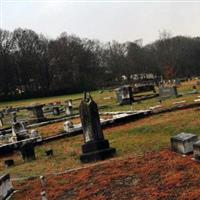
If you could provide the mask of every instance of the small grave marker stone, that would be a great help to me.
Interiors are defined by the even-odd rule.
[[[28,106],[27,108],[31,113],[31,120],[33,120],[35,122],[42,122],[46,120],[44,116],[43,109],[42,109],[44,105],[42,104],[34,104],[36,105]]]
[[[28,130],[26,129],[24,123],[22,122],[14,122],[12,125],[12,134],[11,141],[15,142],[18,141],[23,140],[29,138]]]
[[[159,90],[159,95],[161,99],[163,99],[173,97],[178,97],[177,87],[175,86],[171,87],[160,87]]]
[[[17,113],[15,112],[11,112],[11,116],[12,120],[13,123],[17,122]]]
[[[66,115],[69,116],[73,115],[73,111],[72,100],[71,99],[67,101],[66,110]]]
[[[72,121],[66,121],[64,124],[64,131],[69,132],[74,126]]]
[[[183,154],[187,154],[192,152],[193,150],[193,145],[198,139],[198,138],[195,134],[187,133],[181,133],[177,135],[172,137],[171,140],[171,144],[172,150],[178,153]]]
[[[132,87],[128,85],[123,85],[125,86],[122,86],[118,88],[115,90],[117,98],[117,100],[120,106],[121,105],[132,104],[133,100],[133,98]]]
[[[58,106],[54,106],[53,109],[53,115],[60,115],[60,110]]]

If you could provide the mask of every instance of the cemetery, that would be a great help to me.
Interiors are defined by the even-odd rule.
[[[8,194],[4,191],[6,187],[2,186],[1,195],[11,195],[11,199],[118,199],[120,195],[125,199],[177,199],[187,199],[188,194],[193,199],[198,199],[200,191],[198,181],[200,177],[200,145],[199,141],[200,131],[200,101],[199,87],[196,80],[182,82],[178,85],[155,87],[157,96],[148,98],[152,90],[135,94],[130,85],[121,86],[112,90],[96,91],[88,93],[50,98],[32,99],[27,101],[1,102],[0,107],[2,123],[0,135],[0,170],[2,175],[8,177],[9,181],[1,184],[8,185]],[[196,85],[196,93],[191,92]]]

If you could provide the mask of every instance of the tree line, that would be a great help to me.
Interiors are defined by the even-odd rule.
[[[85,90],[93,90],[122,83],[122,77],[126,77],[127,82],[133,82],[135,75],[145,75],[150,73],[156,76],[161,76],[167,79],[178,77],[200,76],[200,37],[189,37],[179,36],[173,37],[165,31],[161,33],[159,39],[148,45],[142,45],[142,40],[138,40],[131,42],[120,43],[116,41],[105,43],[99,41],[82,38],[64,33],[55,39],[50,39],[41,34],[38,34],[32,30],[19,28],[11,32],[0,28],[0,100],[4,100],[54,95],[81,92]]]

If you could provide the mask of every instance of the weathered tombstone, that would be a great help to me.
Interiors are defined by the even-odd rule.
[[[68,132],[72,129],[71,128],[75,127],[73,125],[73,122],[71,121],[66,121],[64,124],[64,131]]]
[[[196,142],[193,144],[193,150],[194,158],[199,161],[200,161],[200,140]]]
[[[69,116],[73,115],[73,111],[72,100],[71,99],[67,101],[66,110],[66,115]]]
[[[12,125],[12,134],[11,141],[14,142],[22,140],[29,138],[28,130],[26,129],[24,123],[22,122],[14,122]]]
[[[107,158],[111,157],[115,154],[116,150],[115,149],[110,147],[108,140],[105,140],[104,137],[101,127],[100,121],[97,104],[94,101],[90,95],[85,93],[84,98],[81,102],[80,107],[79,105],[80,116],[82,125],[84,140],[85,144],[83,145],[82,146],[82,150],[83,154],[80,157],[81,162],[85,162],[83,163],[89,162],[106,159]]]
[[[53,109],[53,115],[60,115],[60,111],[58,106],[54,106]]]
[[[31,131],[30,138],[35,138],[40,136],[39,132],[35,129],[32,129]]]
[[[20,151],[22,155],[23,160],[26,162],[27,162],[31,161],[36,160],[34,146],[33,142],[27,142],[23,144],[22,144],[20,148]]]
[[[161,99],[164,99],[172,97],[178,97],[177,87],[175,86],[171,87],[160,87],[159,90],[159,95]]]
[[[177,135],[172,137],[171,140],[171,144],[172,150],[178,153],[183,154],[187,154],[192,152],[193,150],[193,145],[198,139],[198,138],[195,134],[187,133],[181,133]]]
[[[31,113],[31,120],[34,122],[42,122],[46,120],[46,118],[44,116],[43,109],[42,109],[44,105],[42,104],[37,104],[30,106],[26,107],[28,111],[29,110]]]
[[[115,89],[117,98],[119,105],[133,104],[131,103],[135,100],[133,98],[132,87],[128,85],[123,85],[125,86],[122,86],[118,88],[116,90]]]
[[[12,194],[14,190],[13,189],[12,184],[10,179],[10,175],[9,174],[5,174],[1,176],[0,177],[0,199],[2,200],[6,200],[9,196],[10,195]]]
[[[11,112],[11,116],[12,120],[13,123],[17,122],[17,116],[16,112]]]
[[[8,168],[12,166],[14,166],[14,160],[12,159],[7,159],[9,160],[5,160],[4,163],[6,168]]]

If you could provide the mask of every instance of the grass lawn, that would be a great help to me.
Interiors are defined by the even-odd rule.
[[[146,152],[157,151],[162,150],[166,148],[170,148],[170,137],[174,135],[183,131],[186,132],[191,132],[200,135],[200,111],[198,110],[191,109],[189,110],[178,111],[155,116],[154,116],[120,126],[118,126],[104,130],[105,136],[110,142],[111,146],[117,148],[117,156],[122,157],[130,155],[141,155]],[[17,153],[11,157],[15,159],[16,166],[9,169],[5,169],[3,165],[4,159],[8,159],[8,157],[4,158],[1,158],[0,171],[5,172],[9,172],[12,177],[23,177],[32,176],[51,173],[64,171],[64,170],[82,166],[84,165],[79,162],[79,157],[81,153],[81,146],[83,143],[83,135],[74,137],[68,138],[53,142],[47,144],[36,148],[37,160],[29,163],[24,163],[21,158],[21,156]],[[53,148],[55,156],[53,158],[49,158],[45,157],[45,150],[49,148]]]
[[[68,99],[74,99],[81,98],[83,97],[83,93],[79,93],[79,94],[66,95],[60,96],[51,97],[39,98],[29,99],[16,101],[0,102],[0,109],[5,107],[8,106],[14,106],[12,107],[21,106],[27,106],[36,103],[41,103],[45,104],[53,102],[59,101],[63,102]],[[99,93],[99,91],[95,91],[91,92],[91,94],[95,101],[100,105],[113,105],[113,108],[111,109],[116,109],[116,107],[118,111],[118,107],[116,103],[116,97],[115,92],[114,90],[110,91],[109,90],[105,90],[103,93]],[[186,93],[192,90],[192,86],[195,85],[196,85],[196,80],[192,80],[192,81],[182,83],[181,86],[178,87],[178,92],[182,94]],[[80,102],[81,101],[75,101],[75,106],[78,106]],[[122,106],[123,110],[126,109],[130,109],[130,107],[128,107]],[[140,110],[140,108],[141,107],[136,105],[135,107],[137,110],[137,106]],[[197,85],[197,89],[200,89],[199,85],[198,87]],[[110,108],[105,108],[105,110],[108,109],[110,110]],[[111,97],[111,99],[110,99],[106,97]],[[157,101],[158,100],[154,101],[157,102]]]
[[[152,200],[159,199],[164,199],[168,200],[177,199],[181,200],[192,199],[199,199],[200,189],[199,191],[200,164],[191,160],[192,155],[184,158],[177,154],[170,151],[170,137],[183,131],[194,133],[200,136],[200,110],[196,109],[189,109],[150,117],[124,125],[110,128],[104,130],[105,136],[110,142],[111,146],[117,148],[117,153],[116,158],[92,164],[81,164],[78,157],[81,153],[81,145],[83,141],[82,135],[50,143],[36,148],[37,160],[29,163],[23,163],[20,156],[16,154],[12,156],[16,161],[16,166],[9,169],[5,170],[3,166],[3,159],[0,168],[1,171],[10,173],[12,178],[17,177],[24,177],[42,175],[46,176],[48,184],[46,190],[49,198],[53,200],[80,199],[95,199],[100,200],[112,199],[117,200],[120,195],[124,199]],[[19,180],[13,182],[15,188],[19,190],[12,199],[15,200],[38,200],[42,198],[40,197],[41,187],[39,177],[26,180]],[[54,158],[45,158],[44,151],[49,148],[53,148],[55,153]],[[58,175],[53,174],[70,169],[75,169],[83,166],[84,168]]]
[[[193,195],[194,199],[198,199],[199,189],[192,186],[195,191],[191,194],[188,188],[184,184],[188,177],[193,178],[194,175],[200,171],[200,165],[192,163],[191,159],[186,160],[185,167],[181,156],[178,156],[170,151],[170,137],[181,132],[189,132],[194,133],[200,136],[200,109],[189,109],[174,112],[156,115],[123,125],[105,129],[104,132],[105,138],[109,140],[111,147],[116,148],[117,154],[115,158],[107,161],[104,168],[104,161],[100,162],[91,169],[83,169],[79,172],[74,172],[64,175],[54,177],[52,174],[62,172],[66,170],[82,167],[91,167],[91,164],[82,164],[79,159],[81,152],[81,146],[83,143],[83,136],[81,135],[56,141],[40,146],[36,147],[36,161],[24,163],[19,153],[5,157],[1,157],[0,162],[0,169],[1,173],[9,172],[12,178],[25,178],[42,175],[49,177],[49,195],[52,200],[56,199],[90,199],[87,194],[91,195],[92,199],[116,199],[124,193],[127,199],[132,199],[131,193],[139,199],[178,199],[176,195],[181,195],[182,189],[174,191],[174,185],[183,184],[183,189],[189,192],[180,199],[187,199],[187,194]],[[31,180],[22,180],[14,181],[15,188],[22,190],[12,199],[40,199],[39,192],[40,194],[39,178]],[[100,111],[111,111],[130,110],[131,106],[117,106],[114,92],[106,91],[100,95],[97,91],[92,93],[95,100],[99,105],[107,105]],[[63,127],[63,122],[54,124],[38,128],[42,135],[46,136],[58,133]],[[187,102],[193,102],[197,95],[187,95],[177,98],[168,99],[161,104],[165,107],[170,107],[174,101],[178,101],[187,100]],[[158,100],[154,98],[133,105],[133,109],[145,109],[158,104]],[[67,96],[58,97],[38,99],[33,101],[43,103],[58,100],[65,100]],[[121,186],[127,183],[126,177],[131,180],[130,186],[141,182],[136,188],[138,193],[134,193],[135,188],[131,186],[129,193]],[[190,82],[182,85],[178,90],[183,93],[187,92],[191,89],[195,82]],[[4,168],[4,159],[14,158],[15,166],[8,169]],[[30,104],[33,100],[11,102],[0,105],[23,105]],[[44,151],[50,148],[54,149],[54,156],[51,158],[47,158]],[[184,167],[187,169],[184,175],[178,171]],[[81,93],[70,97],[76,98],[81,96]],[[108,191],[113,191],[116,196],[112,196]],[[174,164],[181,165],[177,168],[173,168]],[[101,188],[109,188],[109,190],[102,191]],[[196,178],[194,183],[198,186],[198,181]],[[78,191],[73,191],[76,186]],[[97,183],[98,187],[92,187]],[[93,180],[91,177],[98,176]],[[148,180],[144,179],[148,175]],[[151,198],[147,195],[152,194]],[[104,98],[109,96],[113,98]],[[120,185],[120,181],[124,184]]]

